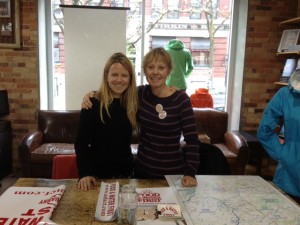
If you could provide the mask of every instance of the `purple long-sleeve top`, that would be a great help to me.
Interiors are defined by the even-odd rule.
[[[156,97],[152,92],[149,85],[139,86],[138,92],[139,100],[139,107],[138,118],[140,126],[140,142],[138,150],[137,158],[135,162],[135,169],[138,173],[150,178],[163,178],[164,175],[179,174],[194,176],[197,174],[199,163],[199,146],[196,123],[192,107],[188,95],[184,92],[180,91],[176,91],[170,96],[163,98]],[[181,137],[184,137],[185,146],[182,148],[180,144]],[[160,113],[157,111],[165,111]]]

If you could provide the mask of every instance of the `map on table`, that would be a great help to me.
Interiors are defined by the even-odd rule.
[[[181,181],[182,175],[166,175],[167,183],[176,190],[179,200],[182,205],[183,214],[188,225],[266,225],[300,225],[300,207],[268,182],[257,176],[206,176],[197,175],[198,187],[186,188],[181,185]]]

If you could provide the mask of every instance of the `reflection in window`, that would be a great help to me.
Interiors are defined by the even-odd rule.
[[[180,18],[179,17],[179,0],[168,0],[168,13],[167,18],[174,19]]]

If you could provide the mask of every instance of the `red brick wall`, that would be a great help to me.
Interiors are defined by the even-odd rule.
[[[243,93],[242,98],[241,118],[240,129],[248,131],[256,131],[258,126],[264,109],[267,103],[274,94],[278,87],[274,86],[274,82],[279,81],[285,60],[285,57],[276,55],[282,32],[287,27],[280,27],[279,22],[292,18],[297,17],[297,1],[291,0],[282,0],[278,1],[264,0],[249,0],[249,4],[247,34],[244,73]]]
[[[283,28],[279,27],[279,22],[296,16],[297,12],[297,1],[291,0],[249,0],[249,19],[247,31],[246,54],[244,74],[244,81],[241,114],[241,129],[254,131],[258,126],[262,112],[266,104],[276,91],[274,84],[275,81],[279,80],[281,70],[283,69],[284,58],[276,56],[276,52]],[[23,136],[28,132],[36,128],[36,122],[34,118],[34,113],[39,107],[39,87],[38,64],[38,47],[37,0],[20,0],[21,10],[20,14],[21,22],[21,49],[0,49],[0,89],[8,89],[10,108],[11,113],[9,118],[12,122],[13,130],[13,153],[14,161],[17,162],[18,156],[18,146]]]
[[[39,107],[39,87],[38,64],[38,31],[37,0],[20,0],[20,15],[21,37],[21,49],[10,49],[0,48],[0,89],[7,89],[9,98],[10,108],[10,116],[6,119],[10,119],[13,127],[13,156],[14,162],[17,162],[18,156],[17,149],[21,139],[27,132],[36,128],[36,123],[34,119],[34,113]]]

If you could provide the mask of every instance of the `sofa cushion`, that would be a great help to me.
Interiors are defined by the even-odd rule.
[[[66,155],[75,154],[74,144],[62,143],[47,143],[45,144],[44,144],[39,147],[32,152],[31,153],[31,162],[34,163],[50,163],[52,164],[54,156],[59,155]]]

